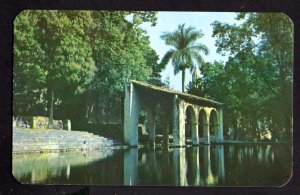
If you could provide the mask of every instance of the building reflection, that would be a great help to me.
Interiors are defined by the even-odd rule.
[[[128,151],[124,153],[124,185],[136,185],[138,181],[138,149],[134,148],[133,148]]]
[[[138,185],[143,184],[141,185],[157,184],[159,185],[163,178],[162,170],[163,170],[162,164],[168,164],[168,153],[164,153],[158,150],[158,151],[154,148],[148,148],[147,150],[141,149],[132,148],[124,152],[124,170],[123,185]],[[163,155],[163,159],[159,158]],[[162,159],[163,163],[159,163]]]
[[[211,156],[211,146],[204,146],[203,153],[203,164],[202,162],[203,169],[203,173],[202,180],[204,180],[200,183],[203,183],[205,185],[210,185],[217,184],[217,176],[213,175],[212,170],[212,158],[214,158],[214,156]]]
[[[224,145],[217,145],[213,147],[209,146],[199,147],[194,147],[189,150],[184,148],[174,149],[173,154],[173,166],[175,178],[174,185],[187,186],[198,186],[209,185],[220,184],[224,183],[225,179],[224,153]],[[212,159],[213,157],[215,165],[212,167]],[[211,150],[215,150],[214,151],[212,156]],[[213,172],[216,173],[214,176]]]
[[[186,186],[188,185],[187,180],[187,168],[186,153],[186,149],[184,148],[177,148],[173,150],[173,169],[175,178],[174,185],[181,186]]]
[[[178,186],[213,186],[226,184],[225,179],[225,156],[224,145],[204,145],[206,146],[178,148],[150,149],[145,150],[131,149],[124,154],[124,185],[159,185],[163,183],[166,184]],[[274,161],[274,151],[270,145],[264,145],[260,146],[245,146],[237,148],[230,146],[227,147],[228,157],[232,158],[234,166],[240,167],[244,163],[256,157],[258,162],[269,163]]]
[[[275,159],[275,154],[276,150],[270,145],[256,145],[254,146],[247,146],[241,147],[237,149],[233,150],[234,148],[234,146],[229,146],[229,152],[228,156],[232,159],[236,158],[235,157],[235,153],[237,156],[237,162],[241,165],[245,163],[245,161],[251,160],[253,161],[257,161],[262,164],[267,163],[265,164],[272,163],[273,163]]]
[[[190,181],[189,185],[196,185],[194,186],[200,185],[200,163],[199,154],[200,156],[199,151],[199,147],[193,147],[192,150],[192,166],[191,170],[192,172],[191,177],[192,175],[191,179],[192,177],[191,183]]]
[[[215,156],[216,160],[215,160],[217,177],[218,179],[218,184],[224,184],[225,182],[225,170],[224,153],[224,146],[222,145],[216,145],[214,149],[215,149]]]
[[[130,149],[124,152],[124,169],[123,184],[126,185],[162,185],[189,186],[207,186],[224,185],[226,184],[225,177],[225,148],[227,153],[227,159],[233,163],[227,164],[228,174],[232,174],[232,171],[237,169],[242,172],[242,166],[247,162],[255,162],[267,164],[274,162],[274,151],[271,145],[265,145],[255,146],[243,145],[238,147],[230,145],[225,147],[224,145],[204,145],[206,146],[178,148],[164,148]]]
[[[182,186],[207,186],[224,183],[225,179],[224,152],[224,145],[217,145],[213,147],[209,146],[184,148],[176,148],[168,149],[168,152],[165,151],[161,152],[154,149],[146,150],[130,149],[124,153],[124,185],[146,185],[151,184],[153,185],[163,183],[170,183],[171,185]],[[141,182],[138,178],[144,178]],[[173,155],[169,155],[170,152]]]
[[[13,175],[22,183],[72,184],[124,185],[129,186],[141,185],[194,186],[215,186],[245,184],[250,184],[248,178],[269,178],[269,175],[283,175],[276,184],[289,176],[284,170],[288,170],[291,165],[291,156],[284,148],[271,145],[264,144],[262,145],[208,145],[196,147],[174,148],[170,147],[166,147],[118,150],[74,152],[58,153],[28,154],[14,154],[12,159],[13,165]],[[278,162],[284,162],[282,167],[277,168]],[[250,181],[256,183],[257,179]],[[281,154],[282,158],[278,158]]]

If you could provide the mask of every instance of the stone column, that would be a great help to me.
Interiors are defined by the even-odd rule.
[[[170,126],[167,122],[164,126],[163,132],[164,130],[163,137],[163,143],[166,145],[170,144],[169,143],[169,132]]]
[[[223,109],[221,108],[217,111],[219,111],[219,119],[218,124],[219,124],[218,128],[217,132],[218,130],[218,140],[216,140],[220,143],[222,143],[224,140],[223,125]]]
[[[66,130],[71,131],[71,121],[68,119],[64,120],[63,121],[63,129]]]
[[[149,131],[149,139],[150,145],[154,145],[153,146],[155,145],[156,132],[158,120],[159,113],[158,109],[158,105],[156,105],[154,109],[153,120],[153,124]]]
[[[214,129],[215,136],[215,140],[213,140],[217,143],[219,143],[220,137],[219,139],[220,134],[219,129],[219,124],[214,124],[213,129],[214,127],[213,131]]]
[[[184,104],[182,100],[180,100],[179,103],[179,144],[180,146],[184,146],[185,144],[185,138],[186,140],[185,133],[185,113]]]
[[[124,139],[125,143],[130,145],[131,146],[137,146],[138,142],[138,127],[137,129],[138,122],[138,118],[139,104],[137,96],[136,91],[132,83],[131,83],[125,87],[125,91],[124,110]]]
[[[195,122],[191,124],[192,126],[192,144],[194,145],[198,145],[199,143],[198,127],[198,124],[199,123]]]
[[[155,145],[155,134],[156,136],[155,132],[156,128],[155,122],[155,118],[151,123],[150,125],[149,123],[149,139],[150,145]]]
[[[204,123],[203,125],[203,129],[204,133],[203,131],[204,137],[204,144],[210,144],[210,137],[209,128],[209,124],[208,123]]]
[[[181,137],[182,137],[182,131],[180,123],[180,106],[179,101],[180,101],[177,95],[174,95],[173,102],[173,144],[177,146],[180,146],[184,145],[184,144]],[[183,126],[184,126],[184,122],[183,121]],[[183,127],[183,132],[184,130],[184,128]]]
[[[130,185],[128,186],[137,185],[138,183],[138,150],[135,148],[133,148],[128,151],[124,153],[124,181],[123,179],[124,185]]]
[[[125,90],[124,107],[124,141],[126,144],[130,144],[130,119],[131,121],[130,113],[131,115],[130,110],[131,110],[130,107],[131,104],[130,103],[131,100],[130,95],[131,90],[131,86],[130,82],[128,85],[126,82],[125,86]]]

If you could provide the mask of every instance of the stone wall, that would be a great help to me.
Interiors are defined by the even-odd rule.
[[[49,119],[48,117],[40,116],[21,116],[19,117],[13,118],[13,127],[29,128],[36,129],[48,129]],[[71,121],[67,119],[68,120],[53,120],[54,129],[60,129],[71,130]]]

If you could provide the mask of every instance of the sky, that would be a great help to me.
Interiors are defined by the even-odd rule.
[[[203,44],[207,46],[209,50],[209,54],[206,56],[202,53],[203,58],[207,62],[222,61],[226,61],[227,57],[216,53],[215,38],[212,38],[212,33],[213,29],[211,25],[214,21],[219,21],[223,23],[227,23],[231,24],[236,23],[235,18],[237,13],[231,12],[169,12],[158,12],[158,18],[156,26],[152,27],[150,23],[145,23],[140,26],[147,31],[150,38],[150,44],[152,48],[156,51],[159,56],[159,62],[164,55],[171,47],[166,45],[164,41],[159,37],[165,32],[173,32],[177,29],[178,25],[184,23],[188,26],[192,26],[196,28],[196,30],[201,30],[204,35],[198,42]],[[181,79],[182,75],[181,72],[174,76],[174,71],[170,61],[166,68],[161,73],[163,82],[169,75],[170,81],[170,85],[173,90],[181,91]],[[186,85],[191,81],[192,77],[190,71],[186,71],[186,76],[185,83]]]

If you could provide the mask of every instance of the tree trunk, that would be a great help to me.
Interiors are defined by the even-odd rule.
[[[109,123],[110,122],[111,108],[111,98],[109,98],[108,103],[106,109],[107,107],[106,118],[106,123]]]
[[[93,112],[95,104],[96,103],[92,103],[92,104],[89,109],[88,114],[88,116],[87,121],[90,122],[92,121]]]
[[[184,91],[185,85],[185,69],[183,69],[182,72],[182,91],[184,94],[185,89]]]
[[[53,110],[54,104],[53,106],[54,102],[54,91],[52,86],[49,86],[48,89],[49,94],[48,99],[48,106],[49,118],[49,122],[48,126],[49,130],[51,128],[53,128]]]

